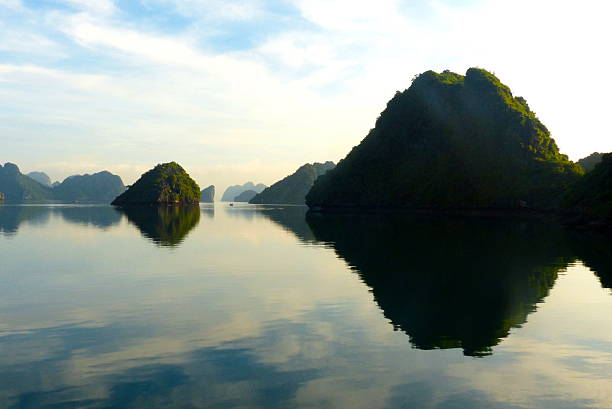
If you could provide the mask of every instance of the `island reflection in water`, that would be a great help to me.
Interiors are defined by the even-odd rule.
[[[394,327],[406,333],[415,347],[423,349],[444,348],[462,348],[465,354],[471,356],[484,356],[492,353],[491,347],[507,336],[511,328],[521,326],[538,303],[546,297],[557,279],[557,275],[573,260],[563,230],[558,226],[526,220],[436,217],[432,218],[414,218],[403,215],[354,215],[350,216],[313,214],[308,216],[308,222],[318,240],[332,244],[337,254],[345,260],[371,289],[377,303]]]
[[[453,218],[417,218],[400,215],[307,215],[304,207],[220,205],[190,211],[150,212],[131,214],[108,207],[81,209],[77,206],[0,209],[2,275],[0,287],[0,407],[17,408],[183,408],[527,408],[612,408],[612,381],[605,374],[612,370],[612,336],[604,318],[611,315],[610,282],[610,241],[603,236],[565,231],[555,224],[526,220],[496,220]],[[50,251],[50,238],[61,247],[62,251]],[[593,269],[597,277],[580,265],[579,260]]]
[[[199,206],[188,205],[190,206],[131,206],[119,208],[119,211],[125,214],[128,220],[139,229],[143,236],[149,238],[155,243],[161,246],[172,247],[179,245],[193,228],[196,227],[200,219],[201,212]]]

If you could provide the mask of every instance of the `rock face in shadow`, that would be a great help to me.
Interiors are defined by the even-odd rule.
[[[31,200],[37,201],[53,199],[52,190],[29,177],[21,173],[17,165],[7,162],[4,166],[0,165],[0,190],[4,195],[5,202],[13,203]]]
[[[140,179],[114,200],[111,204],[120,206],[141,205],[198,204],[200,199],[200,189],[197,184],[177,162],[171,162],[158,165],[141,176]]]
[[[587,173],[591,171],[595,168],[596,165],[600,163],[603,157],[604,153],[594,152],[586,157],[581,159],[577,161],[577,164],[581,166]]]
[[[199,206],[191,205],[184,206],[133,206],[121,207],[120,211],[127,216],[128,221],[137,227],[143,236],[148,238],[155,243],[163,247],[173,247],[179,245],[186,237],[191,230],[196,227],[200,219],[201,214]]]
[[[233,202],[248,202],[252,199],[257,195],[257,192],[253,190],[247,190],[242,192],[234,198]]]
[[[567,223],[576,227],[612,229],[612,153],[603,154],[601,161],[589,172],[581,178],[565,196],[564,203],[566,209],[569,213]]]
[[[318,177],[324,174],[336,166],[333,162],[329,161],[324,163],[320,163],[306,164],[297,169],[294,173],[277,182],[264,190],[251,199],[250,203],[255,204],[287,204],[304,205],[306,195]]]
[[[228,202],[234,201],[235,197],[243,192],[248,190],[252,190],[258,193],[264,190],[267,186],[261,183],[256,185],[249,181],[242,185],[235,185],[228,187],[225,191],[222,196],[221,201]]]
[[[201,191],[200,198],[200,202],[205,203],[212,203],[214,202],[215,190],[215,186],[211,185]]]
[[[398,93],[391,99],[366,138],[329,172],[317,179],[306,199],[308,205],[318,210],[358,207],[449,209],[511,209],[527,207],[543,210],[556,209],[564,192],[579,178],[584,170],[560,153],[548,130],[531,110],[523,98],[513,96],[509,88],[503,84],[492,74],[482,69],[470,68],[464,76],[446,71],[440,74],[428,71],[418,76],[407,90]]]
[[[47,174],[43,172],[33,171],[34,172],[30,172],[25,176],[27,176],[41,184],[46,187],[52,187],[51,179],[50,178]]]
[[[67,201],[109,203],[119,195],[123,193],[126,189],[121,178],[107,171],[103,171],[94,174],[74,175],[67,178],[60,184],[53,188],[53,195],[56,200]]]
[[[400,215],[330,215],[308,213],[307,221],[317,240],[333,247],[339,257],[345,260],[371,289],[376,302],[395,328],[406,333],[415,347],[422,349],[445,348],[462,348],[465,355],[482,356],[492,354],[492,348],[508,335],[511,328],[521,326],[540,301],[547,296],[557,277],[558,272],[566,267],[573,259],[564,231],[560,226],[531,220],[491,220],[456,218],[416,218]]]

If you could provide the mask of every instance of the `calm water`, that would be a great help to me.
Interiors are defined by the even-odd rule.
[[[526,220],[497,220],[454,218],[417,219],[406,216],[306,216],[302,207],[217,206],[122,213],[103,206],[0,206],[0,408],[448,408],[612,408],[612,241],[599,236],[566,232],[556,225]]]

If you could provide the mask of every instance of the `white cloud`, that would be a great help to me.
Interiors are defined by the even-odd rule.
[[[73,6],[83,11],[98,15],[111,15],[117,11],[115,4],[113,0],[62,0],[63,2]]]

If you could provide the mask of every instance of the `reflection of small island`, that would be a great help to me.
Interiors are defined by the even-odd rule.
[[[393,326],[409,335],[412,344],[419,349],[448,348],[462,348],[465,355],[480,356],[491,354],[491,348],[508,336],[511,328],[520,327],[553,285],[559,273],[572,259],[567,239],[561,227],[533,221],[457,219],[418,220],[401,215],[374,215],[352,216],[308,214],[307,221],[317,239],[332,245],[338,255],[346,261],[372,290],[375,300]]]
[[[126,215],[129,221],[137,227],[144,236],[150,239],[158,245],[171,247],[176,246],[182,242],[190,231],[197,225],[200,219],[201,212],[199,206],[139,206],[135,207],[131,207],[119,208]]]

